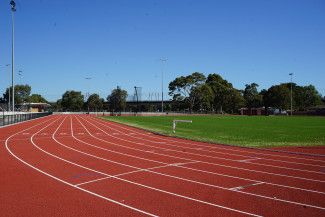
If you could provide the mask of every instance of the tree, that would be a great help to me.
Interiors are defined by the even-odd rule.
[[[192,97],[196,98],[196,101],[194,105],[194,110],[199,111],[211,111],[213,108],[213,101],[214,97],[213,92],[210,86],[206,84],[203,84],[193,89],[191,93],[190,92],[191,97]]]
[[[231,83],[224,79],[218,74],[213,73],[215,74],[209,74],[207,80],[206,79],[206,84],[210,86],[213,92],[214,97],[213,104],[214,110],[217,112],[223,113],[225,111],[234,113],[242,104],[243,100],[242,96],[239,91],[234,88],[233,87]]]
[[[39,94],[32,94],[32,95],[28,97],[28,102],[33,103],[47,103],[47,100]]]
[[[80,93],[82,92],[78,91],[70,90],[72,91],[67,91],[63,94],[61,102],[62,109],[65,111],[81,111],[84,103],[84,96]]]
[[[271,107],[277,108],[280,109],[289,109],[290,107],[290,90],[286,84],[279,84],[281,85],[277,85],[271,86],[265,94],[264,97],[264,103]]]
[[[62,111],[62,99],[57,100],[56,102],[52,103],[50,103],[51,107],[49,108],[53,111]]]
[[[295,108],[299,110],[305,110],[310,107],[314,106],[319,105],[322,103],[321,100],[321,96],[313,85],[303,86],[304,87],[300,86],[294,85],[293,91],[294,107]]]
[[[119,112],[124,111],[126,106],[126,99],[128,95],[126,90],[124,90],[119,87],[115,88],[117,89],[112,90],[111,94],[107,97],[108,102],[112,111]]]
[[[15,92],[15,97],[14,95],[15,100],[15,104],[20,104],[26,102],[28,102],[28,99],[31,92],[31,86],[27,85],[16,85],[14,86]],[[10,97],[12,97],[12,87],[8,87],[10,88],[7,88],[5,94],[4,92],[3,97],[7,103],[9,100],[9,89],[10,91]]]
[[[86,103],[88,108],[92,111],[96,111],[104,109],[103,108],[104,99],[100,98],[98,94],[93,94],[91,95],[90,95]]]
[[[185,98],[183,98],[188,104],[190,112],[192,111],[196,98],[196,95],[194,94],[191,95],[192,90],[201,85],[204,84],[205,78],[204,74],[197,72],[195,72],[190,75],[177,77],[176,79],[169,83],[169,95],[175,98],[176,95],[179,100],[181,96]]]
[[[243,95],[243,96],[245,100],[246,105],[249,109],[254,108],[260,107],[262,104],[262,95],[260,95],[257,89],[257,88],[259,85],[255,83],[250,83],[252,84],[247,84],[245,85],[245,89]]]

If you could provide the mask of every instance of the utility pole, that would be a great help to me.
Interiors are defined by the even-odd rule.
[[[291,110],[290,108],[291,115],[292,117],[293,111],[293,96],[292,91],[293,93],[293,86],[292,88],[293,84],[292,82],[293,78],[292,80],[293,74],[294,73],[289,73],[290,77],[291,77],[290,82],[291,86],[290,90],[291,88],[290,94],[290,98]]]
[[[16,4],[14,0],[12,0],[10,1],[12,16],[12,65],[11,63],[12,67],[12,110],[13,114],[15,110],[15,103],[14,98],[15,94],[14,85],[14,12],[16,12]]]
[[[10,92],[11,92],[10,84],[9,82],[8,95],[8,111],[12,110],[11,109],[11,96]],[[11,64],[6,64],[6,67],[9,67],[10,65]],[[9,72],[10,74],[10,69],[8,70]]]
[[[88,92],[86,94],[86,99],[87,97],[86,101],[88,101],[88,100],[90,96],[89,87],[88,88]],[[85,77],[86,80],[89,81],[93,78],[91,77]],[[90,111],[89,107],[89,103],[87,102],[88,111],[88,115]]]
[[[164,58],[161,58],[160,60],[162,63],[161,79],[161,89],[162,95],[161,100],[162,98],[161,105],[161,111],[163,114],[164,110],[164,105],[163,100],[164,102],[163,95],[163,80],[164,68],[165,64],[168,59]]]
[[[136,98],[137,106],[136,114],[137,113],[139,112],[139,108],[138,97],[138,93],[137,88],[139,87],[134,86]]]

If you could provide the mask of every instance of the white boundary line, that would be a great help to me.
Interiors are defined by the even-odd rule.
[[[267,164],[250,162],[249,161],[237,160],[232,159],[228,158],[214,156],[208,155],[199,154],[191,152],[186,152],[186,154],[194,155],[204,157],[219,159],[236,162],[242,162],[248,164],[265,166],[270,167],[285,169],[290,170],[305,172],[311,173],[324,174],[325,176],[325,172],[320,172],[311,170],[299,169],[288,167],[279,166]],[[112,128],[97,121],[93,121],[95,122],[118,132],[123,134],[123,135],[147,141],[151,143],[155,142],[153,141],[152,141],[140,138],[134,136],[130,136],[130,135],[121,131]],[[175,152],[183,153],[182,151],[178,150],[155,146],[156,148]],[[236,153],[236,156],[238,156],[250,158],[255,159],[256,157],[245,156],[243,155],[237,155]],[[217,153],[225,155],[235,155],[235,154],[230,154],[219,152],[215,152],[213,153]],[[152,146],[139,143],[135,143],[137,144],[145,146],[154,147]],[[176,146],[174,145],[170,145],[163,143],[159,142],[158,144],[163,144],[169,146]],[[119,138],[120,140],[129,141],[131,141],[130,140]],[[303,164],[301,163],[295,163],[289,162],[289,164]],[[311,165],[314,166],[321,167],[323,166],[317,165]],[[267,160],[269,159],[259,158],[262,160]],[[176,147],[184,148],[185,147],[177,146]],[[302,165],[306,165],[308,164],[304,164]]]
[[[169,164],[164,162],[163,162],[144,158],[133,155],[128,154],[111,150],[109,149],[93,145],[84,141],[73,136],[74,138],[75,139],[85,144],[85,145],[93,147],[102,150],[130,157],[148,161],[165,164]],[[233,178],[238,179],[255,182],[262,182],[262,181],[244,178],[218,173],[202,170],[189,167],[185,167],[181,165],[176,166],[184,169],[205,173],[221,176]],[[300,188],[298,187],[289,186],[278,184],[263,181],[265,184],[281,187],[287,188],[304,191],[321,194],[325,194],[325,192],[321,192],[313,190]],[[115,143],[113,143],[94,136],[90,133],[86,127],[76,118],[77,120],[84,128],[90,136],[100,141],[113,145],[118,145]],[[148,152],[150,151],[146,151],[144,152]]]
[[[241,152],[246,153],[257,154],[267,156],[271,156],[283,158],[287,158],[311,161],[320,162],[321,162],[325,163],[325,161],[313,159],[311,158],[305,158],[289,156],[287,153],[281,153],[286,155],[287,156],[272,154],[261,153],[264,151],[264,152],[269,150],[263,150],[261,149],[254,151],[238,150],[241,148],[239,147],[220,147],[216,144],[205,144],[207,145],[199,144],[192,144],[196,142],[195,141],[189,140],[190,144],[191,145],[196,146],[213,149],[219,149],[231,151],[236,152]],[[129,131],[138,133],[148,137],[152,137],[158,139],[170,142],[184,144],[189,144],[188,142],[177,141],[177,140],[173,138],[162,138],[162,136],[159,137],[150,135],[136,131],[129,128],[132,128],[132,126],[128,126],[128,128],[124,127],[122,123],[118,123],[113,121],[106,120],[106,121],[100,118],[93,118],[91,119],[97,120],[105,125],[109,124],[115,126],[113,127],[118,127]],[[176,139],[181,139],[182,138],[178,138]],[[138,130],[141,131],[141,129]],[[316,156],[311,156],[314,157]]]
[[[15,158],[19,161],[33,169],[43,174],[56,180],[74,188],[78,189],[82,191],[90,194],[103,199],[105,200],[119,205],[130,209],[147,215],[150,216],[157,216],[155,215],[136,208],[129,206],[119,202],[103,196],[85,189],[81,188],[63,180],[48,173],[47,173],[40,169],[28,163],[17,156],[10,150],[8,146],[8,142],[10,139],[11,138],[19,133],[27,130],[30,129],[29,127],[28,129],[26,129],[17,133],[13,134],[9,137],[6,139],[5,143],[7,151]],[[49,126],[48,124],[46,127],[37,132],[39,132]],[[50,125],[54,123],[55,121],[50,124]],[[37,126],[36,124],[35,126],[31,126],[33,127]],[[31,139],[32,141],[32,136]]]
[[[73,162],[60,157],[44,150],[38,146],[33,142],[33,138],[36,134],[36,133],[31,137],[31,141],[34,147],[54,158],[61,160],[65,162],[91,171],[96,172],[103,175],[110,176],[111,178],[119,180],[128,183],[136,185],[141,187],[150,189],[156,191],[171,195],[189,200],[212,206],[243,214],[249,215],[252,216],[261,216],[259,215],[258,215],[243,211],[227,207],[212,203],[193,198],[178,194],[160,189],[145,185],[131,181],[121,178],[112,176],[108,174],[89,168]],[[139,210],[133,207],[127,206],[123,203],[124,206],[140,212],[152,215],[152,214]],[[64,119],[58,127],[56,131],[52,134],[52,138],[54,138],[55,134],[65,119]],[[80,187],[73,185],[72,186],[76,188],[80,188]],[[42,128],[39,132],[44,129],[46,128]]]
[[[252,193],[239,191],[237,190],[231,190],[234,188],[227,188],[219,186],[206,183],[204,183],[188,179],[183,178],[158,172],[149,170],[145,170],[143,171],[148,172],[164,176],[170,177],[175,179],[179,179],[185,181],[208,186],[225,190],[235,191],[243,194],[250,195],[267,199],[280,201],[297,205],[302,205],[311,207],[319,209],[325,210],[325,208],[307,204],[300,203],[298,202],[290,201],[282,199],[274,198],[266,196],[256,194]],[[250,186],[260,184],[266,184],[268,183],[264,182],[259,181],[259,182],[252,183],[247,186]],[[85,128],[88,133],[90,133],[86,128]],[[94,158],[99,158],[100,160],[100,157],[96,157]],[[194,162],[188,162],[191,163],[196,163]],[[179,164],[183,164],[183,163],[181,163]],[[80,121],[79,122],[82,124]],[[177,162],[176,165],[178,164]]]
[[[188,146],[181,146],[169,144],[166,143],[168,142],[162,142],[145,139],[144,137],[139,137],[133,136],[131,135],[138,134],[149,137],[155,137],[150,135],[138,132],[133,134],[129,133],[123,133],[123,132],[109,126],[108,125],[109,121],[107,124],[102,123],[102,121],[99,121],[98,118],[97,119],[91,118],[92,119],[103,126],[117,131],[122,133],[127,136],[130,137],[138,139],[152,143],[163,144],[166,146],[170,146],[174,147],[185,148],[193,150],[203,151],[204,152],[220,154],[233,156],[237,156],[249,158],[256,158],[258,157],[244,155],[240,154],[235,154],[218,151],[215,151],[207,150],[200,148],[196,148],[204,145],[195,144],[191,144],[183,142],[177,142],[180,143],[185,144]],[[325,165],[321,165],[309,164],[297,162],[280,160],[273,159],[267,158],[263,158],[259,157],[259,159],[268,161],[281,162],[282,162],[290,164],[296,164],[309,166],[316,167],[325,167]],[[157,139],[160,139],[165,141],[168,139],[161,138],[157,136],[156,140]],[[130,129],[128,130],[131,132],[137,132]],[[218,148],[216,147],[210,147],[209,149],[213,148],[214,149]],[[127,128],[121,127],[120,128],[127,130]],[[171,140],[170,142],[174,143],[176,142]],[[193,147],[193,146],[197,146],[198,147]],[[189,146],[188,145],[191,145],[191,147]],[[98,121],[96,121],[94,120],[98,120]],[[209,147],[204,147],[207,148]]]
[[[280,176],[285,177],[289,177],[297,179],[306,180],[310,181],[317,182],[325,183],[325,181],[295,176],[287,175],[276,173],[269,172],[256,170],[239,167],[237,167],[221,164],[213,163],[205,161],[201,161],[197,160],[198,161],[201,163],[220,166],[237,169],[238,170],[244,170],[252,172],[262,173],[272,175]],[[186,161],[194,160],[196,159],[192,159],[188,158],[174,156],[160,153],[153,152],[135,148],[130,147],[122,145],[115,144],[113,145],[120,146],[126,148],[143,152],[151,153],[157,155],[165,156],[177,159],[188,160]],[[90,123],[88,120],[84,119],[84,120],[97,128],[105,134],[111,137],[116,138],[129,142],[134,143],[134,142],[113,136],[109,134],[94,124]],[[142,145],[144,146],[153,147],[151,148],[156,148],[158,147],[147,145]],[[165,150],[169,150],[171,149],[157,148],[160,149]],[[175,151],[180,153],[184,154],[184,153],[180,151]],[[143,144],[136,143],[135,144],[141,145]],[[106,142],[108,142],[105,140],[101,140]],[[97,138],[99,137],[95,137],[93,138]]]

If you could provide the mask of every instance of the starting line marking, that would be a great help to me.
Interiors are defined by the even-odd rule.
[[[107,176],[100,178],[84,182],[77,184],[74,185],[77,186],[78,186],[95,182],[107,179],[112,178],[118,177],[130,174],[141,172],[143,172],[156,169],[168,167],[179,166],[194,163],[200,162],[198,161],[192,161],[190,162],[178,163],[168,164],[166,165],[153,167],[149,168],[139,169],[123,173],[122,173],[115,175]]]
[[[245,188],[258,185],[263,184],[265,183],[263,182],[260,182],[251,184],[248,185],[240,186],[232,188],[229,188],[229,190],[235,191],[239,191]]]
[[[259,160],[262,158],[250,158],[252,159],[238,160],[238,162],[249,162],[255,160]]]

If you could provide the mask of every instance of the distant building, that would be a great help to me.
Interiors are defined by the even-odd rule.
[[[50,104],[46,103],[23,103],[18,105],[18,109],[21,111],[30,112],[43,112],[47,111],[50,106]]]
[[[266,114],[265,107],[261,107],[259,108],[242,108],[238,110],[240,110],[240,114],[243,115],[264,115]]]

